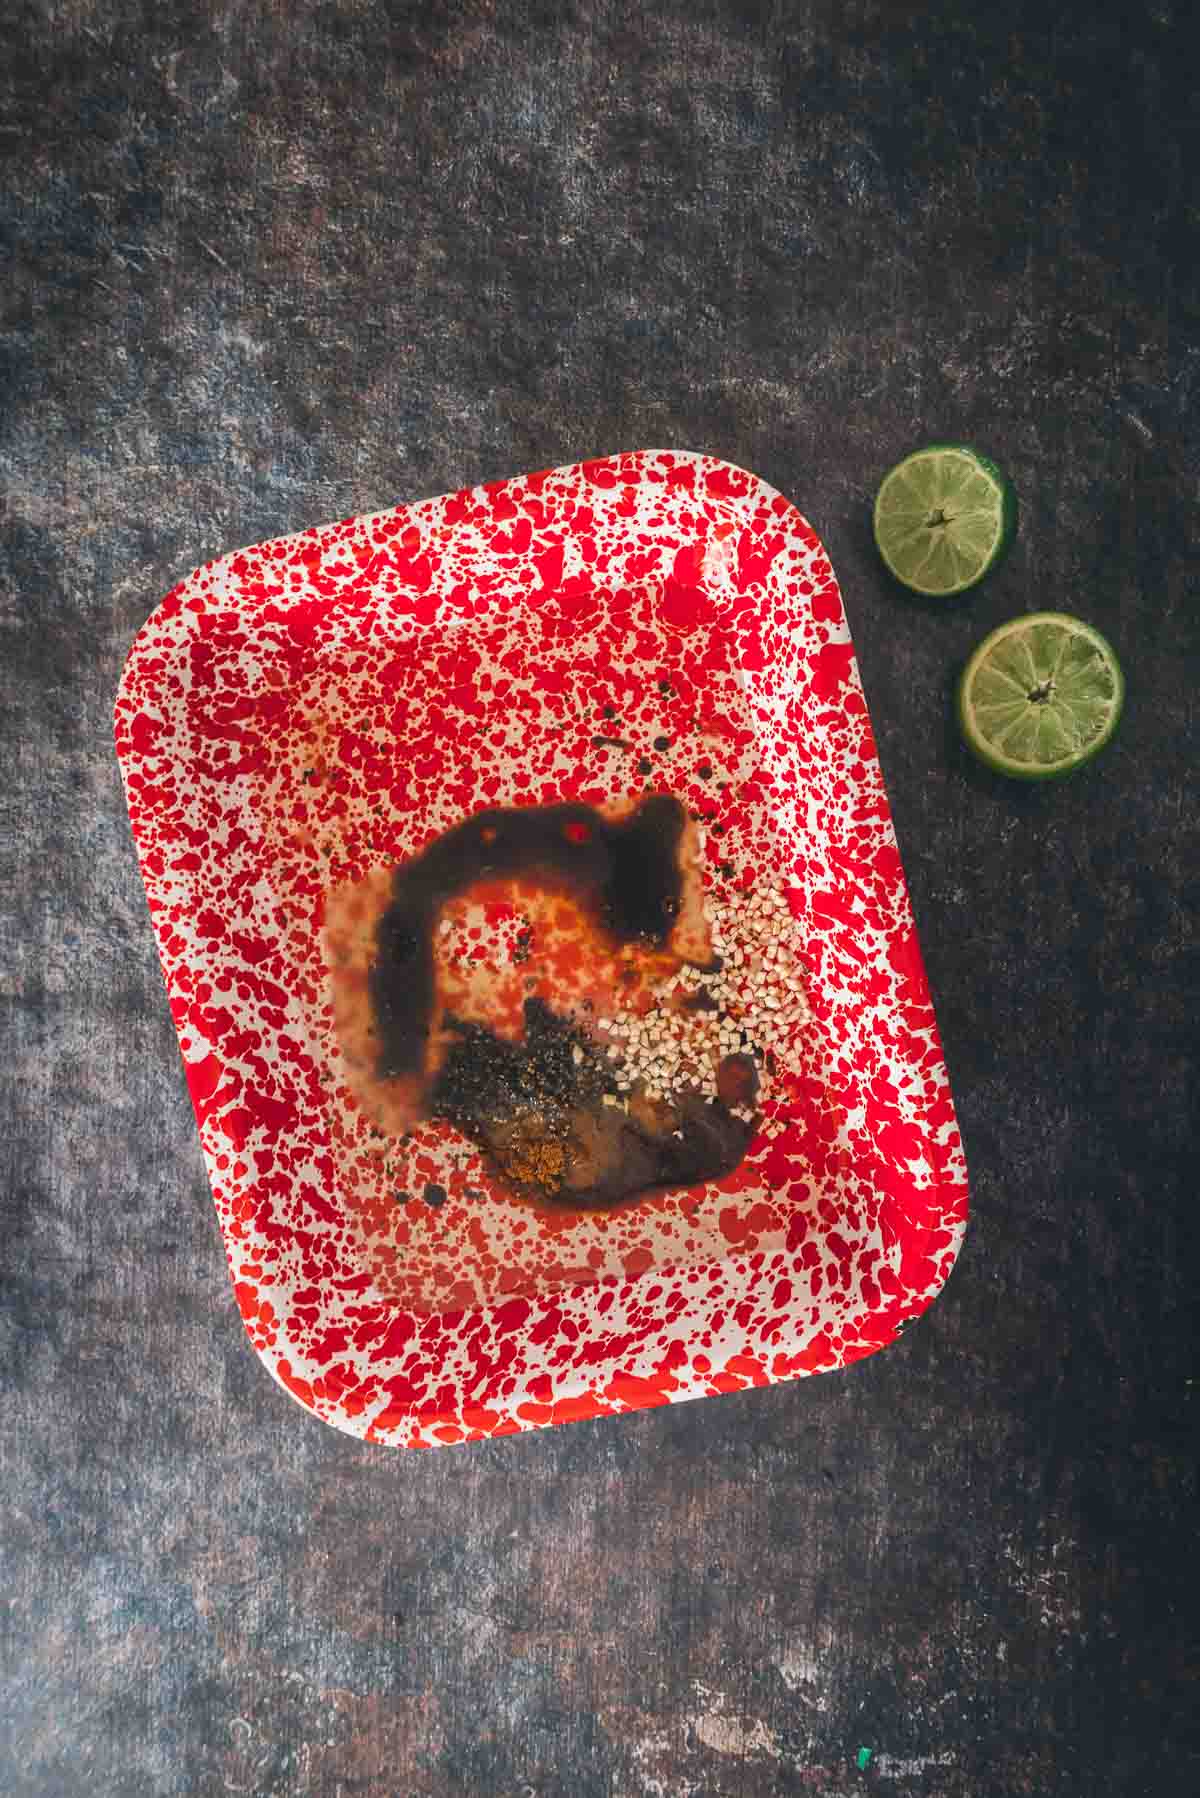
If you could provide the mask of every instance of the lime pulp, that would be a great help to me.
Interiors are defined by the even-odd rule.
[[[964,445],[932,445],[905,458],[887,473],[876,496],[873,522],[877,547],[891,574],[912,591],[930,597],[952,597],[976,585],[1000,559],[1016,531],[1016,502],[1012,487],[993,462]]]
[[[1119,722],[1124,698],[1124,678],[1116,653],[1099,631],[1083,621],[1063,613],[1039,612],[1012,619],[989,634],[971,655],[959,680],[957,698],[959,722],[966,743],[982,762],[1005,775],[1028,780],[1053,778],[1068,774],[1087,762],[1109,741]]]

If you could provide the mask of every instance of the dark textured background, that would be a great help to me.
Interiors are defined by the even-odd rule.
[[[8,1798],[221,1798],[228,1792],[320,1798],[708,1798],[1188,1794],[1200,1785],[1197,1654],[1185,1597],[1194,1545],[1196,1092],[1198,379],[1197,140],[1185,0],[1122,9],[848,4],[285,4],[4,3],[0,86],[4,224],[2,644],[3,1376],[0,1788]],[[247,541],[529,468],[644,444],[701,447],[748,466],[793,497],[823,535],[839,572],[879,740],[973,1170],[973,1224],[958,1271],[928,1318],[891,1351],[824,1379],[474,1447],[405,1456],[342,1439],[291,1403],[260,1369],[237,1324],[110,750],[110,702],[128,640],[166,588],[194,564]],[[1052,791],[1016,791],[967,765],[948,719],[952,673],[985,628],[1044,603],[1085,613],[1118,644],[1131,679],[1123,733],[1094,771]],[[986,589],[956,607],[905,603],[875,563],[865,505],[885,467],[927,438],[975,439],[1012,472],[1024,509],[1017,548]]]

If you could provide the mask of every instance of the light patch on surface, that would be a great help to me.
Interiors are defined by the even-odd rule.
[[[713,1691],[696,1682],[697,1695],[706,1709],[691,1722],[697,1736],[705,1746],[722,1755],[743,1757],[763,1754],[779,1760],[782,1755],[781,1746],[773,1732],[758,1719],[745,1719],[729,1712],[729,1700],[725,1694]]]
[[[793,1644],[788,1646],[775,1660],[775,1665],[788,1690],[798,1695],[802,1702],[821,1713],[829,1709],[829,1698],[819,1687],[821,1680],[821,1671],[818,1661],[811,1651],[801,1646]]]
[[[950,1752],[934,1755],[905,1758],[886,1754],[877,1754],[871,1763],[872,1769],[878,1776],[890,1779],[920,1776],[931,1769],[954,1765],[954,1757]]]
[[[1059,1540],[1050,1545],[1048,1554],[1032,1555],[1027,1548],[1023,1550],[1018,1538],[1010,1534],[1004,1539],[1003,1559],[1015,1571],[1011,1577],[1014,1588],[1032,1608],[1040,1627],[1078,1635],[1081,1617],[1078,1593],[1072,1583],[1078,1576],[1078,1548],[1072,1540]]]
[[[679,1733],[674,1731],[649,1731],[631,1744],[633,1777],[636,1781],[636,1798],[691,1798],[700,1789],[701,1781],[688,1778],[679,1770],[683,1751]]]

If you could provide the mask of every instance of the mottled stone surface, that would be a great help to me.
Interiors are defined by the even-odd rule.
[[[0,72],[3,233],[0,608],[3,1086],[3,1474],[0,1787],[9,1798],[352,1798],[766,1798],[793,1793],[939,1798],[1186,1793],[1200,1785],[1186,1577],[1195,1525],[1193,1339],[1196,1172],[1198,150],[1183,0],[1116,8],[691,3],[159,4],[8,0]],[[127,643],[158,598],[191,565],[250,540],[530,467],[643,444],[695,446],[747,465],[793,496],[824,537],[840,575],[879,739],[973,1171],[974,1224],[959,1268],[932,1314],[891,1351],[825,1379],[470,1448],[407,1457],[351,1443],[303,1413],[261,1373],[236,1321],[110,749],[109,704]],[[1058,790],[1017,791],[967,766],[948,718],[953,671],[986,627],[1043,603],[1083,611],[1117,642],[1131,675],[1126,725],[1100,767]],[[1011,470],[1023,503],[1021,537],[1006,567],[969,604],[928,608],[899,599],[873,559],[865,503],[885,466],[928,437],[975,439]]]

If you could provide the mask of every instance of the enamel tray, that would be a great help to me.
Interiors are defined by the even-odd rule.
[[[966,1226],[967,1192],[960,1140],[885,792],[837,584],[819,538],[789,502],[751,474],[707,455],[649,450],[542,472],[307,531],[229,555],[194,572],[162,601],[132,645],[115,704],[116,745],[161,961],[241,1317],[265,1366],[296,1399],[340,1430],[394,1446],[444,1444],[756,1386],[841,1367],[889,1344],[946,1282]],[[351,1097],[334,1034],[321,930],[330,891],[411,854],[462,817],[489,805],[621,802],[651,788],[676,793],[706,824],[705,876],[730,932],[764,906],[791,935],[789,1039],[760,1133],[736,1173],[702,1188],[657,1194],[610,1214],[548,1215],[509,1200],[465,1138],[437,1124],[402,1142],[380,1135]]]

